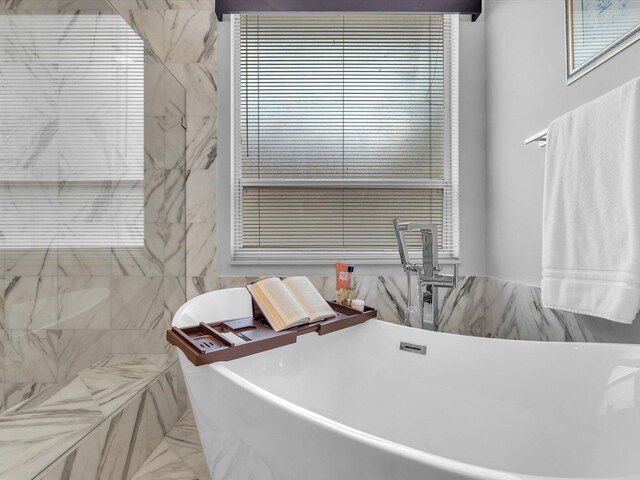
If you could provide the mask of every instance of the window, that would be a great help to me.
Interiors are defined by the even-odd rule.
[[[231,264],[298,262],[319,263],[340,259],[371,263],[398,262],[392,223],[394,217],[438,224],[439,247],[442,258],[458,257],[457,131],[457,17],[445,15],[271,14],[234,16],[232,25],[233,127],[231,231]],[[417,236],[410,246],[419,247]]]
[[[26,13],[14,15],[0,15],[0,188],[0,249],[144,247],[144,72],[144,43],[120,16],[105,14],[55,15]]]

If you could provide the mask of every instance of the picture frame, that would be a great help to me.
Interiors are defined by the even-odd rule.
[[[565,0],[565,36],[566,58],[566,77],[568,85],[574,82],[635,42],[640,39],[640,0]]]

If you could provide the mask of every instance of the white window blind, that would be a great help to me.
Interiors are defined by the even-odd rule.
[[[144,43],[120,16],[103,14],[55,15],[26,13],[0,16],[0,219],[0,248],[10,249],[131,247],[144,245]]]
[[[392,223],[393,217],[438,224],[440,255],[450,259],[458,256],[457,83],[457,17],[443,15],[273,14],[267,15],[240,15],[233,17],[233,97],[234,101],[232,232],[232,263],[324,261],[342,258],[364,261],[398,260]],[[418,248],[417,236],[410,245]]]

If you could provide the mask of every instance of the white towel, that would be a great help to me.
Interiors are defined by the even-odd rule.
[[[548,129],[544,187],[543,228],[543,259],[542,300],[545,307],[553,308],[596,316],[623,323],[631,323],[640,308],[640,78],[627,83],[613,91],[553,121]]]

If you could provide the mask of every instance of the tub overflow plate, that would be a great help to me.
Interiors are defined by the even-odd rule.
[[[426,354],[427,347],[424,345],[420,345],[404,342],[400,342],[400,350],[423,355],[427,355]]]

